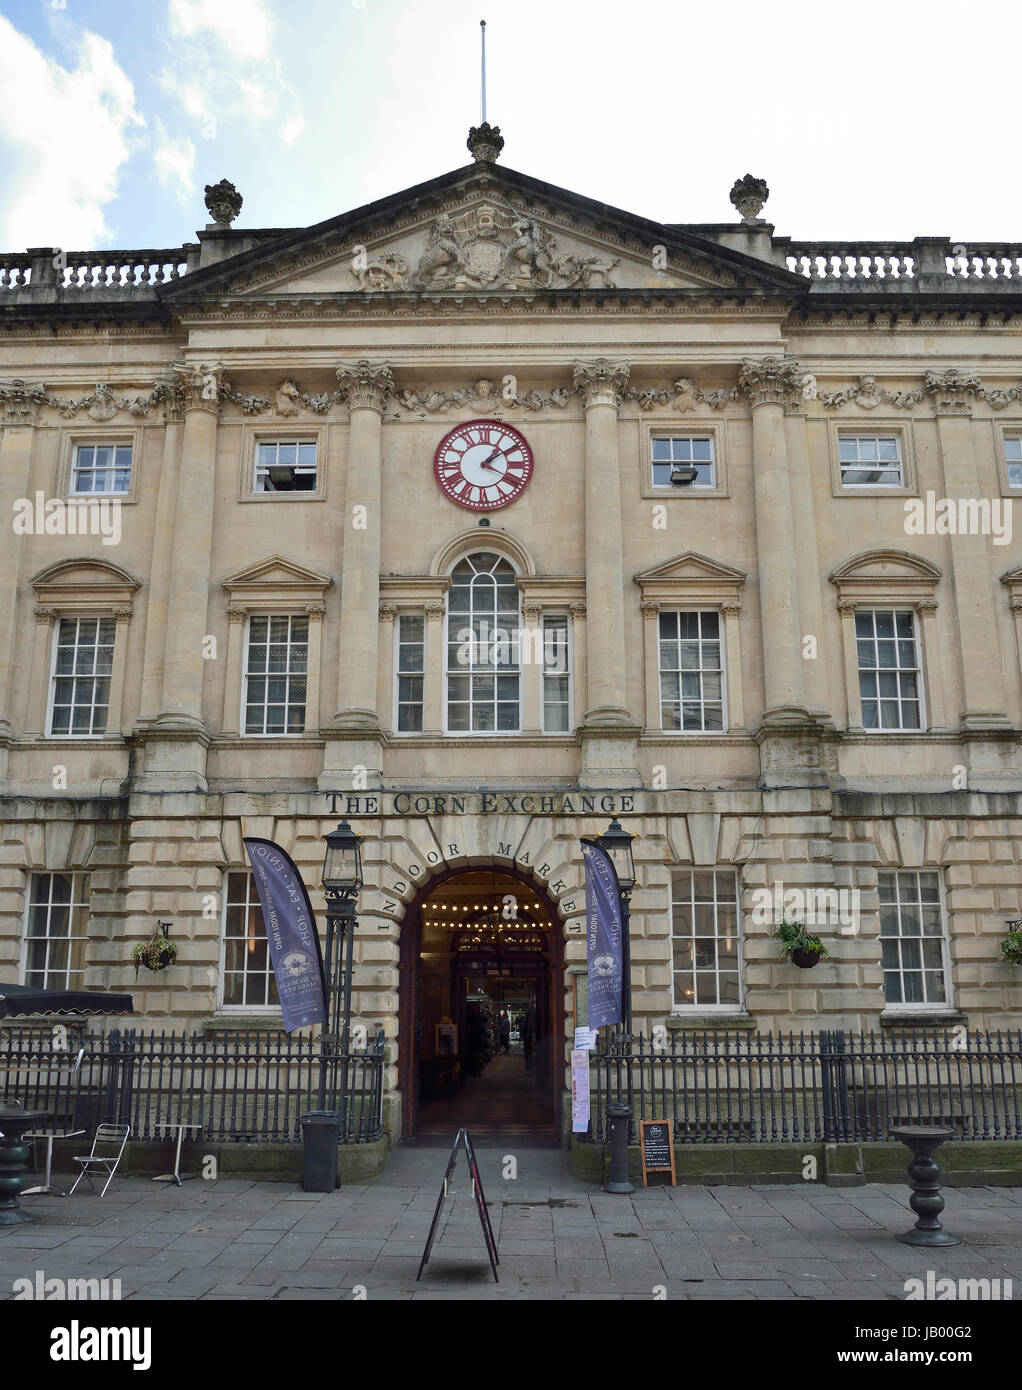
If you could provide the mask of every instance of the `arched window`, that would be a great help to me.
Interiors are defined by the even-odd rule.
[[[453,733],[518,733],[521,726],[520,599],[515,572],[509,562],[491,551],[468,555],[453,568],[447,602],[446,678],[446,730]]]

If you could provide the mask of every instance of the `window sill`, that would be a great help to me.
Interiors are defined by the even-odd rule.
[[[239,503],[296,502],[325,502],[327,498],[325,492],[312,490],[284,490],[246,493],[238,498]]]
[[[880,1028],[938,1027],[968,1023],[968,1016],[957,1009],[949,1008],[943,1010],[926,1008],[918,1011],[908,1010],[884,1010],[879,1016]]]
[[[284,1028],[282,1014],[239,1014],[214,1014],[202,1020],[198,1027],[203,1033],[256,1031],[265,1032],[283,1032]]]
[[[139,500],[137,496],[129,493],[117,492],[110,492],[80,493],[70,492],[61,499],[65,502],[86,502],[94,500],[99,502],[116,500],[125,505],[137,505]]]
[[[754,1017],[745,1010],[737,1010],[732,1013],[702,1013],[695,1011],[691,1014],[671,1013],[665,1020],[665,1025],[669,1030],[690,1031],[725,1031],[731,1029],[753,1029],[757,1025]]]

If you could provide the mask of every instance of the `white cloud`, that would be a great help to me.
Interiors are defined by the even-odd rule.
[[[285,143],[290,144],[305,130],[296,93],[284,79],[279,61],[274,55],[274,20],[267,0],[168,0],[168,26],[170,55],[159,76],[160,86],[181,105],[187,116],[202,122],[207,139],[219,124],[231,121],[275,122]]]
[[[262,0],[169,0],[168,18],[172,35],[191,39],[205,32],[214,35],[239,58],[246,61],[261,60],[269,56],[273,24]]]
[[[129,146],[132,129],[146,124],[136,108],[133,85],[117,63],[110,42],[88,31],[80,33],[73,71],[45,55],[0,14],[0,147],[6,169],[0,221],[0,239],[5,249],[19,249],[31,245],[57,245],[69,250],[92,249],[110,238],[103,209],[116,195],[119,172],[133,151]]]
[[[154,168],[161,186],[174,192],[181,202],[187,204],[195,185],[194,173],[196,156],[196,149],[192,141],[186,138],[175,140],[169,136],[162,122],[157,117],[156,124],[157,145],[154,154]]]

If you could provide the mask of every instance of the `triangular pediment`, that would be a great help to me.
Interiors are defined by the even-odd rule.
[[[804,294],[805,279],[677,226],[652,222],[496,165],[473,165],[311,227],[260,238],[254,248],[188,274],[165,291],[167,301],[186,302],[213,296],[244,300],[395,293],[419,296],[575,292],[777,293]]]
[[[695,581],[702,582],[722,582],[732,586],[744,584],[747,577],[746,573],[694,551],[688,551],[634,576],[634,581],[643,587],[660,581],[673,582]]]
[[[272,590],[312,590],[323,591],[333,584],[332,578],[275,554],[224,577],[222,584],[229,592],[237,594],[249,589]]]

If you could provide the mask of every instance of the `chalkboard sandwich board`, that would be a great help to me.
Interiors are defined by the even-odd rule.
[[[451,1150],[427,1239],[416,1278],[419,1280],[428,1261],[441,1212],[449,1190],[449,1183],[455,1168],[459,1152],[464,1151],[467,1159],[475,1202],[494,1279],[499,1282],[497,1268],[499,1257],[473,1147],[467,1130],[461,1128],[458,1132]]]
[[[639,1122],[639,1136],[643,1187],[647,1186],[647,1173],[651,1171],[669,1171],[672,1186],[676,1185],[676,1176],[672,1126],[669,1121],[645,1120]]]

